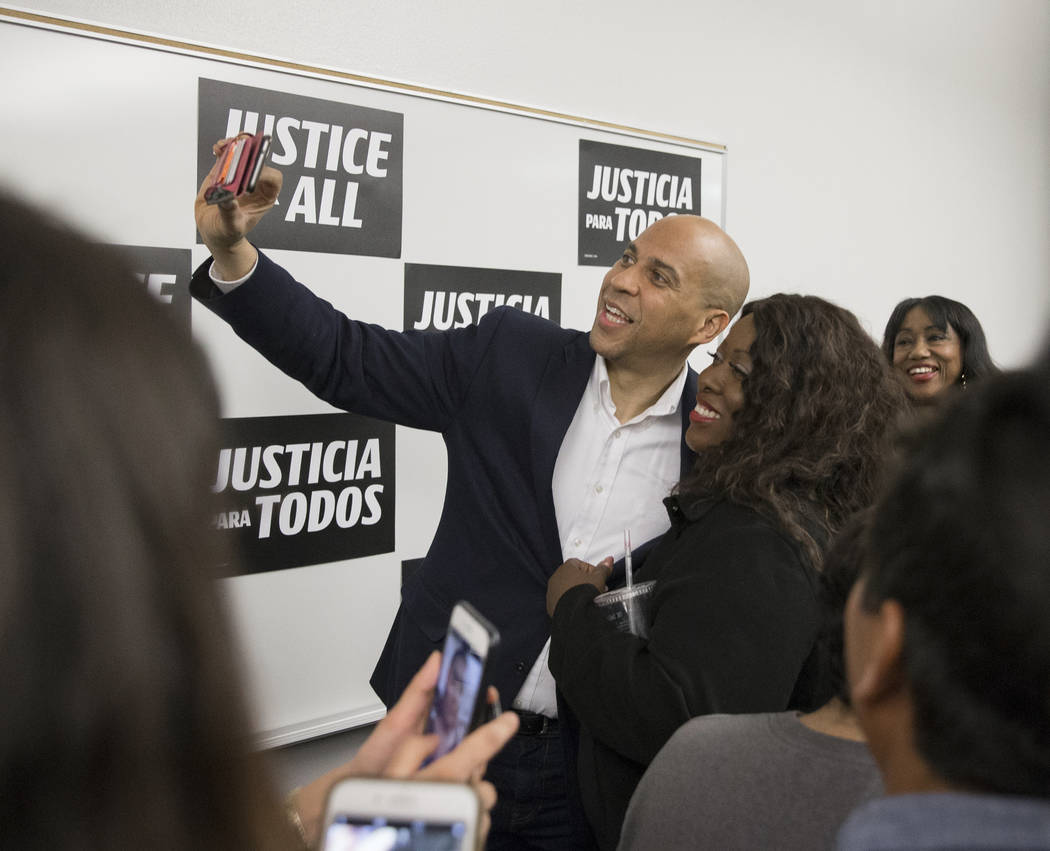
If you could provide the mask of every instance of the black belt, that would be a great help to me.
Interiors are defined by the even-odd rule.
[[[519,716],[519,724],[518,735],[525,735],[530,736],[543,734],[558,730],[558,719],[516,708],[511,710]]]

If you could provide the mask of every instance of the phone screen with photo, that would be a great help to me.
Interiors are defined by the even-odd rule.
[[[480,654],[469,645],[465,638],[454,630],[450,629],[447,635],[442,657],[442,665],[426,727],[427,732],[439,734],[440,741],[431,759],[435,759],[451,751],[462,739],[470,729],[481,684],[484,661]]]
[[[462,821],[451,821],[386,818],[357,818],[345,815],[337,815],[328,826],[325,837],[324,851],[351,851],[355,849],[411,849],[415,851],[461,851],[468,826]]]

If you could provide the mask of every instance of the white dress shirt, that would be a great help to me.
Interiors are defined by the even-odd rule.
[[[681,475],[682,428],[679,406],[686,379],[686,366],[654,404],[624,425],[616,419],[605,361],[598,355],[584,393],[559,450],[552,482],[555,509],[564,560],[575,557],[593,565],[610,555],[619,560],[624,554],[623,531],[629,529],[634,546],[664,533],[671,525],[662,502]],[[516,708],[557,718],[554,678],[548,669],[549,638],[512,704]]]

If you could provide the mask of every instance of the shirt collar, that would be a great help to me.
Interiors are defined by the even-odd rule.
[[[688,369],[687,364],[683,364],[682,368],[676,377],[655,402],[630,422],[638,422],[651,416],[664,416],[676,413],[679,408],[686,381]],[[595,364],[592,370],[588,389],[610,415],[615,416],[615,407],[611,398],[610,382],[605,359],[600,355],[596,355]]]

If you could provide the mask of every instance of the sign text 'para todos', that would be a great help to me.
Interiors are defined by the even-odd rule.
[[[223,419],[222,440],[213,490],[219,495],[220,510],[214,520],[217,530],[236,536],[243,562],[241,569],[260,572],[360,557],[394,551],[395,428],[392,424],[352,414],[335,414]]]

